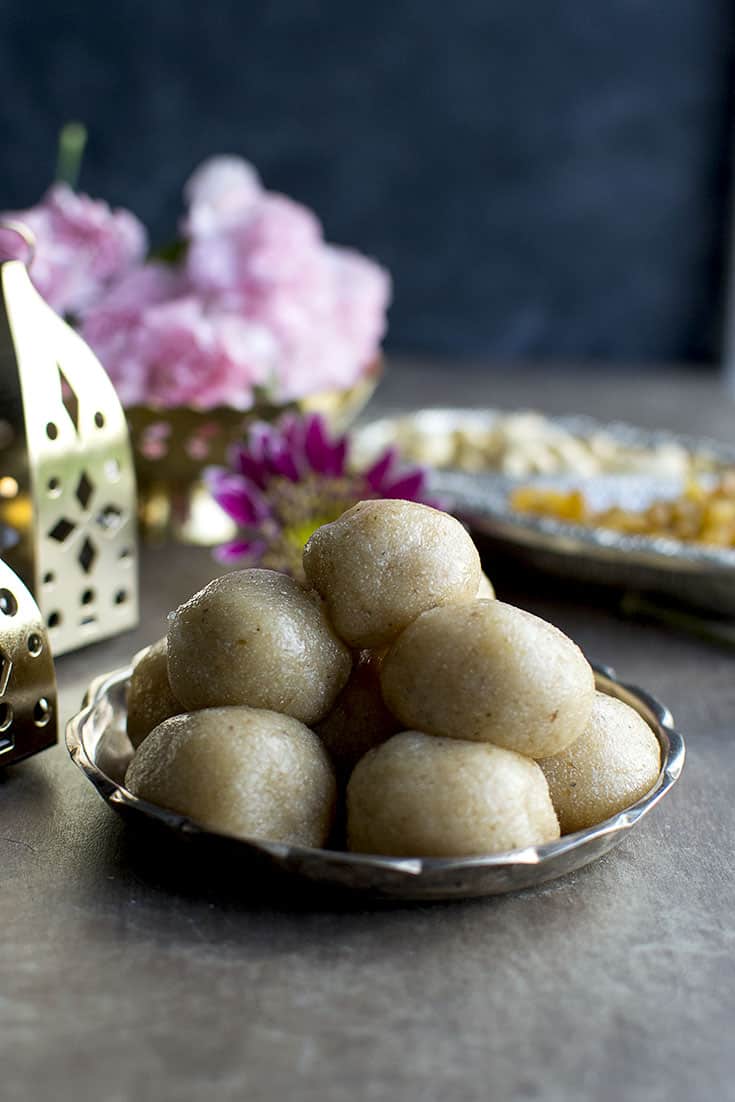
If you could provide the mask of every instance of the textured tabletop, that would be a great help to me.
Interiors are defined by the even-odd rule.
[[[236,869],[191,866],[176,848],[128,833],[71,763],[61,746],[0,775],[0,1097],[6,1102],[247,1100],[428,1102],[524,1099],[674,1102],[735,1099],[735,889],[731,861],[735,844],[735,655],[708,643],[620,619],[603,607],[576,604],[552,587],[505,594],[568,630],[593,659],[608,663],[667,702],[688,742],[688,763],[680,787],[616,850],[590,867],[540,890],[486,901],[375,909],[341,907],[266,894]],[[424,403],[534,405],[557,412],[588,412],[732,438],[735,410],[714,383],[688,375],[648,378],[631,371],[614,379],[596,374],[441,372],[425,375],[407,366],[387,379],[377,405],[381,409]],[[74,712],[91,677],[125,662],[137,648],[162,633],[164,614],[215,572],[206,551],[151,549],[143,557],[143,623],[137,632],[60,659],[58,667],[63,718]]]

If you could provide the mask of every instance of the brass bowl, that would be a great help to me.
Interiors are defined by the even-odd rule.
[[[382,375],[383,362],[380,358],[352,387],[311,395],[285,405],[259,403],[247,410],[219,407],[203,410],[186,407],[159,408],[150,406],[133,406],[126,411],[134,455],[138,489],[138,512],[142,537],[152,543],[174,538],[180,542],[212,546],[232,538],[235,525],[213,500],[203,481],[203,471],[207,466],[224,464],[230,447],[243,437],[249,425],[256,421],[273,421],[287,411],[321,413],[335,432],[343,431],[358,415],[371,397]]]

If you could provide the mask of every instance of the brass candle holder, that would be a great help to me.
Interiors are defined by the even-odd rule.
[[[57,698],[54,668],[48,637],[38,608],[29,591],[9,567],[0,560],[0,767],[14,763],[55,743],[57,739]]]
[[[83,339],[45,303],[31,283],[25,262],[8,260],[0,262],[0,522],[10,533],[13,545],[7,546],[3,556],[36,597],[55,655],[134,627],[138,619],[138,603],[135,476],[125,416],[114,389],[103,368]],[[22,225],[5,223],[24,239],[32,255],[34,239]]]

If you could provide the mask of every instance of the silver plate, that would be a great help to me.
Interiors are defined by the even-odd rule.
[[[660,538],[626,535],[615,531],[572,524],[551,518],[519,513],[509,505],[509,493],[520,485],[541,485],[563,489],[578,485],[597,498],[632,508],[643,507],[651,498],[679,492],[670,480],[639,475],[575,476],[567,474],[513,478],[487,470],[478,473],[449,468],[430,471],[429,490],[451,511],[462,518],[473,531],[489,540],[488,550],[512,557],[514,566],[543,572],[563,579],[660,596],[716,615],[735,616],[735,550]],[[414,414],[376,420],[361,427],[355,434],[355,449],[359,460],[367,459],[393,441],[399,424],[428,437],[449,435],[462,428],[491,429],[501,410],[423,409]],[[627,446],[654,448],[663,444],[677,444],[693,455],[706,456],[715,470],[735,469],[735,448],[719,442],[661,431],[649,431],[619,423],[604,423],[582,416],[547,419],[581,438],[602,431]]]
[[[126,733],[126,689],[131,670],[130,666],[100,677],[91,684],[82,709],[67,725],[67,745],[72,759],[113,809],[142,824],[162,827],[210,852],[227,850],[239,873],[267,869],[286,875],[308,889],[309,885],[361,894],[375,899],[434,900],[485,896],[533,887],[580,868],[610,850],[655,807],[679,779],[686,755],[683,738],[674,730],[670,712],[642,690],[620,683],[611,670],[596,668],[597,688],[632,705],[652,728],[661,746],[662,768],[653,790],[627,809],[595,827],[566,836],[550,844],[507,853],[461,858],[391,858],[296,846],[267,841],[238,839],[204,828],[182,816],[134,797],[121,783],[132,752]]]

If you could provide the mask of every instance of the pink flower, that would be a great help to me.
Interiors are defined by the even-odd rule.
[[[186,194],[207,198],[204,218],[190,216],[186,224],[189,241],[186,272],[193,288],[221,309],[234,311],[265,327],[273,336],[278,350],[275,399],[286,400],[329,389],[351,386],[376,359],[385,329],[391,283],[385,270],[357,253],[325,244],[319,222],[307,208],[283,196],[265,192],[252,185],[254,174],[247,164],[228,157],[225,164],[209,161],[202,171],[206,187],[195,173]]]
[[[111,312],[90,316],[85,324],[84,333],[98,352],[125,404],[145,403],[164,407],[187,405],[206,409],[220,404],[245,409],[253,404],[253,387],[265,384],[274,368],[275,350],[270,334],[258,325],[238,316],[208,311],[200,300],[189,293],[176,298],[152,301],[134,314],[118,314],[119,326],[116,330]],[[146,275],[156,284],[149,270]]]
[[[289,287],[298,294],[313,293],[315,280],[314,266],[321,246],[321,229],[316,217],[304,207],[283,196],[265,193],[258,201],[244,208],[238,220],[217,223],[211,232],[191,234],[186,269],[193,286],[202,293],[221,297],[230,305],[257,310],[263,296],[274,290]]]
[[[1,217],[23,222],[36,236],[36,251],[30,274],[36,287],[49,304],[60,313],[80,314],[112,284],[143,258],[147,247],[146,233],[141,223],[129,212],[121,209],[112,211],[106,203],[74,192],[65,185],[57,184],[49,190],[39,205],[26,211],[8,213]],[[26,247],[14,234],[4,231],[2,237],[2,254],[24,258]]]
[[[151,263],[130,270],[105,296],[86,312],[81,325],[81,334],[94,350],[113,381],[123,405],[146,404],[151,366],[142,359],[140,338],[146,312],[163,303],[172,299],[184,290],[184,279],[178,271],[163,264]]]
[[[194,239],[224,230],[229,226],[237,224],[250,213],[262,192],[260,182],[256,172],[248,163],[235,156],[218,156],[205,161],[192,175],[185,186],[184,195],[188,208],[188,215],[184,223],[184,235]]]
[[[83,336],[91,341],[105,341],[124,335],[126,329],[137,324],[146,310],[150,307],[175,298],[186,291],[186,283],[179,271],[163,263],[153,262],[130,269],[96,304],[85,313],[82,326]]]
[[[25,223],[37,237],[37,252],[30,274],[42,294],[57,311],[74,314],[83,334],[109,372],[124,404],[193,405],[204,409],[220,403],[246,409],[252,402],[255,386],[267,386],[273,401],[286,401],[320,391],[351,386],[376,359],[384,332],[390,285],[386,272],[364,256],[325,244],[320,223],[311,211],[287,197],[265,191],[253,167],[237,157],[216,157],[199,166],[186,185],[185,252],[173,267],[143,261],[147,243],[142,225],[130,214],[56,184],[34,209],[6,216]],[[0,239],[0,254],[23,256],[27,248],[15,234],[5,232]]]
[[[330,438],[322,416],[313,413],[302,418],[292,415],[283,416],[276,426],[258,422],[251,427],[245,442],[232,448],[229,468],[210,468],[206,478],[215,499],[240,528],[237,538],[217,549],[216,556],[227,563],[244,559],[300,576],[302,549],[312,530],[335,519],[360,500],[372,498],[397,498],[422,501],[426,486],[426,471],[419,468],[401,469],[395,449],[388,449],[368,470],[356,471],[349,466],[349,437]]]
[[[183,343],[179,352],[172,346],[170,377],[157,359],[156,372],[162,385],[156,398],[157,388],[153,388],[154,399],[168,405],[173,404],[173,396],[177,395],[176,404],[186,403],[206,409],[216,405],[225,405],[242,409],[250,408],[254,400],[254,387],[265,385],[274,373],[276,361],[276,351],[271,334],[257,323],[231,314],[206,312],[200,301],[192,298],[188,301],[185,317],[184,304],[171,304],[167,316],[163,317],[164,307],[151,327],[154,340],[160,336],[174,342],[177,338],[176,326],[181,325],[180,339]],[[180,390],[188,384],[190,388],[188,398]]]
[[[375,356],[386,331],[386,313],[391,299],[391,282],[388,273],[378,265],[356,251],[334,246],[326,248],[336,291],[335,326],[353,349],[353,354],[362,362],[369,363]]]

